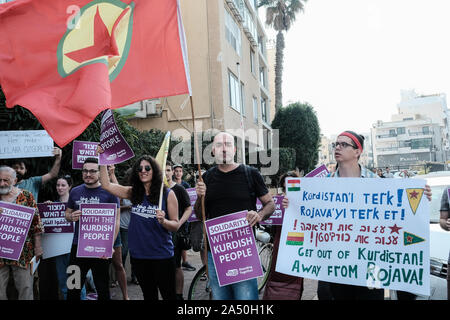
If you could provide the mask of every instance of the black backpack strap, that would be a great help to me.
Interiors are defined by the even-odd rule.
[[[256,211],[256,192],[255,192],[253,176],[251,171],[252,169],[250,166],[244,165],[244,169],[248,186],[250,196],[252,200],[253,206],[252,210]]]

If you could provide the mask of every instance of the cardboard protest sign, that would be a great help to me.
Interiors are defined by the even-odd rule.
[[[116,124],[114,119],[113,112],[109,109],[104,112],[102,117],[101,124],[100,145],[104,152],[99,155],[99,164],[104,165],[109,165],[121,163],[134,157],[134,153],[120,132]]]
[[[10,203],[0,201],[0,208],[4,209],[0,217],[0,258],[3,258],[16,261],[19,260],[23,247],[35,213],[35,208],[32,208]]]
[[[430,287],[429,272],[430,268],[429,253],[429,202],[424,194],[425,181],[421,179],[371,179],[349,178],[336,179],[310,178],[286,178],[289,207],[285,212],[276,267],[276,271],[295,276],[353,285],[400,290],[422,295],[429,295]]]
[[[52,139],[48,134],[46,130],[23,130],[19,131],[0,131],[0,159],[16,159],[23,158],[46,157],[52,157],[53,155],[54,144]]]
[[[45,234],[58,233],[74,233],[73,223],[66,220],[65,217],[66,203],[54,203],[39,203],[38,208],[41,219],[44,226],[44,230]]]
[[[241,211],[209,220],[205,222],[208,239],[218,279],[219,285],[223,286],[259,277],[263,274],[255,239],[253,232],[246,219],[247,211]]]
[[[99,158],[96,154],[98,144],[97,142],[77,141],[73,141],[72,156],[72,169],[82,169],[85,159],[90,157]]]
[[[111,203],[89,204],[82,203],[80,206],[81,214],[79,226],[79,232],[77,253],[77,257],[112,258],[115,229],[115,218],[117,206]]]

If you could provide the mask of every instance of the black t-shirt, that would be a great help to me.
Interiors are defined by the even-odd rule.
[[[178,218],[181,219],[186,208],[191,206],[190,199],[188,194],[184,187],[178,184],[176,184],[170,189],[174,192],[178,202]],[[179,231],[184,230],[188,227],[186,221],[181,227],[180,225]]]
[[[206,219],[210,219],[240,211],[247,210],[254,210],[256,199],[251,197],[246,175],[244,165],[241,164],[235,169],[229,172],[222,172],[217,167],[209,170],[202,175],[202,177],[206,185],[205,208]],[[260,197],[268,193],[268,190],[259,171],[253,167],[247,166],[253,182],[253,190],[256,197]]]

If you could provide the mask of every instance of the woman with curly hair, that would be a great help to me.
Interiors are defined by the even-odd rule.
[[[128,243],[132,266],[144,295],[144,300],[158,300],[158,288],[164,300],[175,300],[175,273],[174,250],[171,233],[177,231],[179,226],[178,217],[178,204],[174,193],[167,187],[163,186],[163,196],[161,208],[159,208],[159,202],[160,192],[163,181],[163,175],[160,167],[153,157],[145,155],[139,158],[133,166],[130,178],[130,186],[124,186],[110,182],[106,166],[100,165],[100,181],[103,188],[118,197],[131,200],[132,204],[128,234]]]

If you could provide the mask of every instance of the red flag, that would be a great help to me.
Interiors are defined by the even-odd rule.
[[[33,113],[57,144],[62,147],[80,135],[102,110],[121,107],[141,100],[190,93],[185,49],[184,36],[177,0],[17,0],[0,6],[0,84],[5,94],[8,109],[18,105],[25,107]]]

